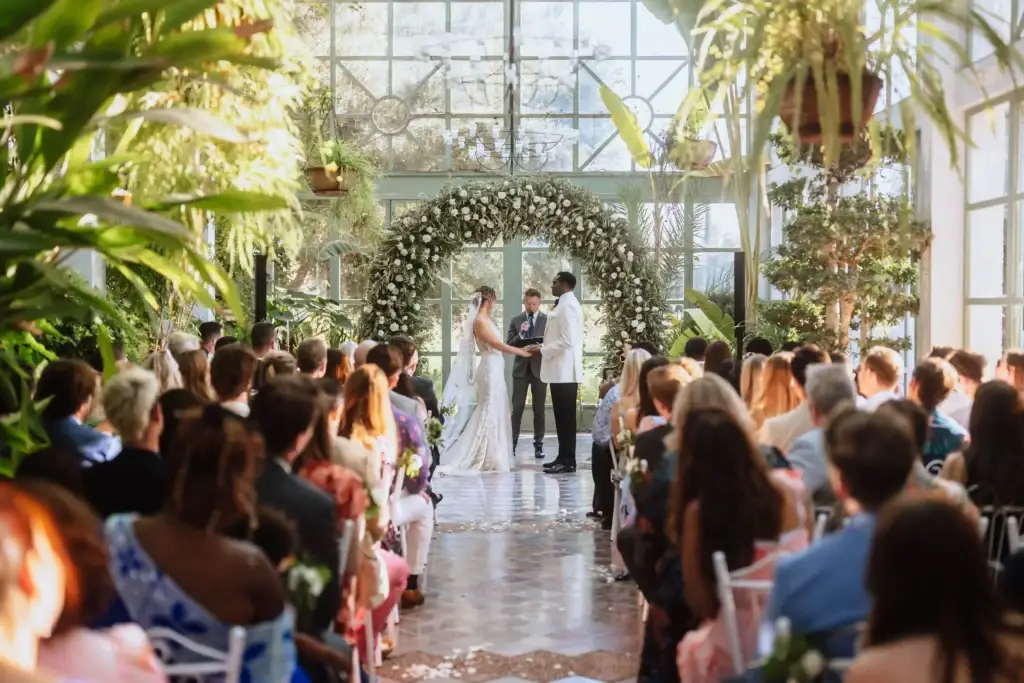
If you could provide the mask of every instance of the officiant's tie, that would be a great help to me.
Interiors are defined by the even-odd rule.
[[[534,317],[532,314],[528,316],[528,321],[527,338],[535,338],[535,328]]]

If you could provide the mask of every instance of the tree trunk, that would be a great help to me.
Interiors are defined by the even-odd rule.
[[[840,301],[839,330],[838,328],[840,351],[844,352],[848,349],[850,341],[849,336],[849,332],[856,303],[856,299],[855,295],[851,293],[844,296]]]

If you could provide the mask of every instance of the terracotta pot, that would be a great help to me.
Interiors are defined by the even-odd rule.
[[[866,70],[862,74],[861,102],[853,104],[850,77],[845,74],[837,74],[837,81],[839,100],[838,132],[840,140],[844,142],[852,141],[860,132],[863,127],[872,117],[883,83],[881,77]],[[804,143],[822,143],[823,137],[818,102],[818,93],[813,77],[809,76],[805,83],[797,133],[799,140]],[[796,83],[791,83],[784,96],[780,110],[780,117],[788,128],[792,130],[797,117],[796,102]],[[854,106],[860,107],[860,116],[859,127],[854,123]]]
[[[718,148],[718,144],[710,140],[683,140],[675,145],[670,154],[670,158],[679,170],[690,171],[703,170],[707,168],[714,158]]]
[[[343,170],[333,173],[322,167],[312,167],[304,170],[312,192],[319,195],[332,195],[347,192],[358,180],[357,174],[351,171]]]

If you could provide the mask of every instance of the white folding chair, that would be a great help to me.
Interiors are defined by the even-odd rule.
[[[1013,516],[1009,516],[1006,521],[1007,538],[1010,554],[1016,554],[1024,545],[1024,540],[1021,539],[1020,532],[1020,524],[1017,518]]]
[[[158,649],[161,642],[172,643],[208,661],[174,664],[168,664],[163,667],[168,678],[187,677],[224,676],[224,683],[239,683],[241,676],[246,633],[244,628],[237,626],[230,629],[227,652],[222,652],[193,641],[170,629],[164,628],[154,628],[146,631],[150,641]]]
[[[730,572],[724,554],[717,550],[713,555],[713,562],[720,605],[730,649],[730,655],[735,675],[741,675],[748,669],[748,663],[753,663],[752,652],[748,655],[744,652],[737,611],[735,591],[743,591],[752,604],[755,612],[755,624],[762,624],[761,605],[762,600],[766,601],[774,583],[770,580],[745,578],[777,560],[777,553],[771,553],[748,567]]]
[[[815,544],[824,537],[826,528],[829,520],[829,516],[823,513],[818,515],[817,514],[812,541]]]

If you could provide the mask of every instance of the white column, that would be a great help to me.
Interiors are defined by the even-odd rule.
[[[78,273],[93,287],[102,293],[106,293],[105,279],[106,275],[104,259],[100,254],[92,250],[76,250],[70,255],[65,264]]]

